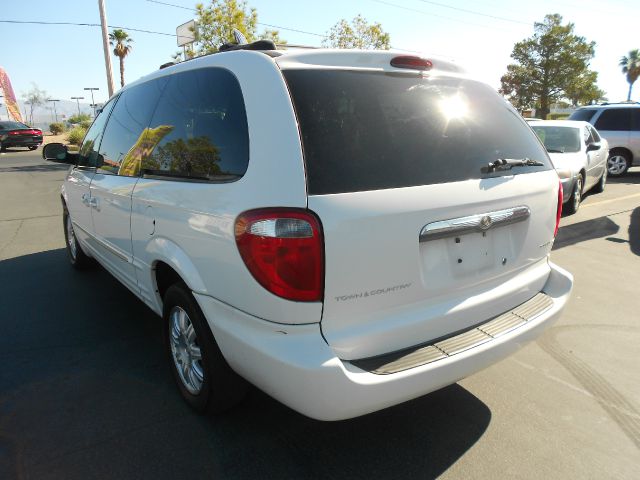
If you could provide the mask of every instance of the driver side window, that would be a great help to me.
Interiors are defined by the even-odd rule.
[[[94,168],[98,166],[98,150],[106,122],[112,109],[116,102],[117,97],[110,100],[102,109],[87,132],[84,139],[78,155],[78,166],[89,167]]]

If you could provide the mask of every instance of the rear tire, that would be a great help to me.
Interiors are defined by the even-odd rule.
[[[35,146],[30,146],[27,148],[31,151],[35,150],[39,147]]]
[[[618,177],[623,175],[627,172],[631,165],[631,159],[628,153],[618,150],[610,152],[607,162],[607,166],[608,174],[613,177]]]
[[[186,285],[181,282],[169,287],[164,295],[163,316],[165,347],[173,375],[184,400],[198,413],[220,413],[233,407],[243,399],[248,386],[245,381],[232,370],[224,358],[215,340],[203,313]]]
[[[584,182],[583,178],[581,174],[579,174],[576,179],[571,196],[567,202],[567,206],[565,210],[569,215],[574,214],[578,211],[581,202]]]
[[[75,235],[73,228],[73,223],[67,209],[64,207],[63,216],[63,225],[65,237],[66,248],[70,263],[76,270],[85,270],[94,267],[96,264],[95,260],[84,253]]]

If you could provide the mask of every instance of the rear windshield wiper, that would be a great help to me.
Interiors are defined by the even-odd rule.
[[[495,161],[488,163],[489,164],[481,169],[482,173],[489,173],[500,170],[509,170],[514,167],[529,166],[543,166],[545,165],[541,162],[527,158],[519,159],[514,159],[500,158]]]

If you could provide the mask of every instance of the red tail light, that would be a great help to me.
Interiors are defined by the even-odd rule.
[[[42,131],[34,129],[26,129],[24,130],[17,130],[11,131],[10,130],[9,135],[42,135]]]
[[[415,56],[397,56],[392,59],[390,63],[392,67],[400,68],[420,70],[428,70],[432,68],[433,64],[430,60]]]
[[[276,295],[286,299],[298,301],[321,301],[323,296],[324,266],[324,251],[323,236],[320,223],[314,214],[306,210],[278,208],[279,209],[262,209],[245,212],[238,217],[235,224],[235,232],[236,242],[243,261],[254,278],[266,289]]]
[[[556,223],[554,233],[554,239],[557,234],[559,229],[561,214],[562,214],[563,196],[563,189],[561,181],[559,184],[558,199],[556,218]]]

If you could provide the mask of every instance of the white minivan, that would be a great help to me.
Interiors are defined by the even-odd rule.
[[[452,63],[384,51],[278,50],[262,41],[164,68],[123,88],[101,109],[76,155],[57,143],[43,149],[45,159],[73,164],[61,189],[69,261],[80,270],[97,261],[163,318],[168,356],[178,385],[186,401],[198,411],[220,411],[239,401],[248,381],[295,410],[318,420],[339,420],[366,414],[437,390],[498,361],[537,336],[561,314],[572,289],[572,276],[549,260],[561,213],[562,193],[556,173],[542,144],[516,111],[490,87],[472,79]]]

